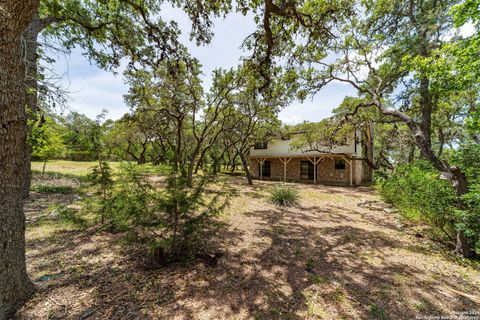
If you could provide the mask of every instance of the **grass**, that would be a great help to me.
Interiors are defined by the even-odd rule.
[[[73,187],[69,186],[60,185],[42,184],[38,184],[33,186],[32,185],[32,190],[36,192],[43,193],[54,193],[69,194],[74,192],[75,190]]]
[[[346,299],[346,295],[344,291],[340,288],[336,288],[331,294],[331,299],[337,303],[341,303],[345,301]]]
[[[47,208],[44,216],[36,221],[28,224],[27,229],[28,236],[26,241],[40,241],[43,239],[49,239],[54,242],[58,236],[63,232],[83,230],[94,223],[96,218],[93,214],[83,212],[65,206],[61,204],[55,204]]]
[[[94,166],[98,165],[98,162],[81,162],[77,161],[57,160],[51,160],[46,163],[45,172],[52,173],[64,174],[72,176],[86,176]],[[43,162],[32,162],[31,167],[33,172],[42,172],[43,166]],[[117,170],[119,166],[120,162],[110,162],[112,169]]]
[[[327,280],[321,276],[319,275],[313,275],[311,278],[311,279],[313,283],[318,285],[322,284],[327,283]]]
[[[39,220],[34,223],[27,225],[27,232],[28,236],[26,238],[27,244],[31,243],[38,242],[48,239],[48,242],[53,243],[60,239],[62,232],[75,231],[80,229],[78,225],[70,220],[64,219],[60,217],[50,217],[48,218],[44,218]]]
[[[414,308],[418,311],[420,312],[425,310],[426,308],[426,306],[424,302],[422,301],[418,302],[417,302],[413,304]]]
[[[384,309],[376,304],[374,304],[374,303],[370,305],[369,310],[374,319],[378,319],[382,320],[387,319],[387,317]]]
[[[305,303],[307,308],[306,313],[307,318],[312,319],[322,319],[327,317],[327,313],[323,306],[325,306],[324,302],[318,292],[308,290],[308,291],[304,292],[303,295],[305,299]]]
[[[82,162],[78,161],[58,160],[51,160],[47,162],[45,169],[45,173],[49,175],[57,174],[68,177],[86,177],[90,172],[92,168],[98,165],[98,162],[94,161],[87,162],[89,161]],[[150,164],[139,165],[143,174],[164,174],[168,172],[168,166],[164,165],[155,166]],[[32,161],[31,167],[33,172],[37,173],[41,173],[43,169],[43,162]],[[119,171],[122,162],[115,162],[108,162],[114,173]]]

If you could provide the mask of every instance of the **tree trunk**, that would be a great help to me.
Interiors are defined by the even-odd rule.
[[[146,163],[146,157],[145,155],[147,151],[147,146],[148,140],[147,140],[142,143],[141,142],[142,148],[142,150],[139,157],[137,161],[137,164],[141,165]]]
[[[199,170],[203,165],[203,159],[200,159],[197,163],[195,167],[194,173],[196,174],[194,175],[197,175]]]
[[[455,253],[460,256],[466,258],[473,258],[475,257],[475,253],[472,249],[472,245],[469,243],[468,239],[465,234],[462,230],[458,230],[457,232],[456,239],[456,244]]]
[[[195,168],[194,173],[197,174],[201,166],[203,167],[204,160],[205,158],[205,154],[207,150],[208,149],[204,149],[201,154],[196,164]]]
[[[432,164],[440,173],[446,172],[453,176],[450,177],[450,181],[455,189],[457,198],[457,206],[460,210],[464,208],[462,197],[468,190],[468,184],[465,176],[459,168],[449,166],[447,162],[443,161],[437,157],[422,129],[407,115],[395,110],[385,109],[377,99],[376,104],[384,115],[389,115],[394,116],[402,120],[409,128],[414,138],[415,145],[419,148],[421,156]],[[471,243],[462,230],[459,230],[457,236],[456,252],[461,256],[467,258],[476,256]]]
[[[38,64],[37,66],[38,58],[38,36],[44,27],[37,14],[36,14],[24,34],[25,48],[26,72],[27,78],[25,82],[26,84],[26,96],[27,118],[34,121],[38,112]],[[31,184],[31,157],[32,149],[29,143],[26,146],[23,175],[22,196],[23,199],[28,198]],[[28,125],[27,137],[31,132],[31,127]]]
[[[140,165],[145,164],[146,162],[145,154],[142,152],[137,160],[137,164]]]
[[[422,114],[420,127],[422,131],[425,138],[425,142],[428,148],[431,148],[431,121],[433,106],[432,97],[429,89],[429,85],[430,81],[426,76],[422,74],[420,81],[420,94],[421,114]]]
[[[23,184],[23,178],[27,131],[25,107],[26,103],[25,76],[25,67],[23,59],[22,36],[38,7],[38,0],[19,1],[15,0],[0,0],[0,162],[1,166],[0,177],[0,319],[5,319],[11,316],[34,293],[34,287],[27,274],[25,255],[25,217],[23,211],[23,201],[21,195]]]
[[[176,148],[173,160],[173,164],[172,168],[174,173],[178,173],[182,169],[180,167],[180,163],[182,159],[180,159],[181,155],[182,145],[182,133],[183,121],[181,118],[177,118],[176,121]],[[184,175],[183,171],[182,173],[181,171],[182,175]]]
[[[445,144],[444,138],[444,134],[442,128],[438,128],[439,150],[437,156],[440,157],[442,156],[444,147],[444,142]]]
[[[231,161],[231,171],[232,173],[235,172],[236,168],[236,159],[238,155],[238,153],[236,153]]]
[[[456,167],[450,167],[447,163],[442,161],[438,158],[425,140],[420,132],[415,133],[415,142],[421,152],[421,155],[431,163],[435,168],[441,172],[448,172],[453,175],[451,182],[456,191],[457,201],[457,206],[460,210],[464,208],[464,204],[462,198],[468,191],[468,185],[466,177],[460,169]],[[470,243],[462,230],[457,230],[457,236],[456,253],[465,258],[471,258],[475,256],[475,252],[473,251],[472,244]],[[415,130],[411,131],[415,132]]]
[[[240,152],[240,156],[243,168],[249,185],[253,185],[252,177],[251,176],[247,162],[244,155],[241,153]]]
[[[409,153],[408,160],[407,159],[408,163],[414,162],[413,161],[415,157],[415,146],[413,143],[410,147]]]
[[[193,183],[193,177],[194,167],[195,163],[192,161],[195,161],[190,159],[189,164],[188,162],[187,175],[187,185],[191,187]]]
[[[464,174],[456,167],[452,167],[453,178],[452,183],[456,191],[457,201],[457,209],[463,210],[465,205],[461,197],[466,194],[468,190],[467,180]],[[473,246],[465,234],[463,230],[458,230],[456,238],[456,247],[455,252],[459,255],[465,258],[471,258],[475,257],[475,251],[473,250]]]

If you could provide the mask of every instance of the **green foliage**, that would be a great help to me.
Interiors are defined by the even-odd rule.
[[[121,165],[114,186],[108,173],[104,178],[100,172],[97,180],[102,181],[104,185],[100,184],[102,191],[97,193],[100,198],[102,217],[104,216],[109,228],[113,231],[123,231],[128,230],[135,231],[133,227],[148,224],[152,217],[152,212],[150,205],[154,199],[153,190],[149,184],[143,181],[140,169],[137,165],[126,163]]]
[[[102,153],[104,144],[103,140],[106,133],[109,129],[110,121],[104,121],[106,116],[106,111],[104,110],[97,116],[95,120],[93,120],[82,114],[73,112],[61,119],[64,132],[65,132],[62,138],[67,148],[65,158],[72,160],[79,161],[98,160]]]
[[[92,168],[90,174],[88,175],[88,179],[90,180],[93,185],[98,185],[101,189],[101,191],[105,190],[110,189],[113,184],[112,175],[112,170],[109,165],[108,162],[104,161],[99,161],[99,165]]]
[[[369,306],[369,310],[371,314],[374,319],[378,319],[382,320],[387,319],[387,316],[385,311],[382,307],[374,303]]]
[[[300,196],[299,195],[298,190],[292,187],[280,185],[281,186],[276,186],[271,190],[270,199],[271,202],[277,205],[284,206],[291,206],[295,205],[298,201]]]
[[[96,187],[96,195],[99,195],[101,198],[101,219],[102,225],[104,222],[104,214],[106,210],[111,193],[113,185],[112,175],[112,171],[108,163],[104,161],[99,161],[99,165],[92,168],[91,173],[87,176],[92,185]]]
[[[450,239],[454,239],[456,230],[462,230],[474,246],[477,253],[480,253],[480,165],[478,160],[480,156],[480,146],[475,144],[463,146],[454,152],[450,157],[451,162],[457,165],[466,175],[469,182],[468,192],[458,199],[450,182],[439,178],[439,174],[427,163],[423,161],[419,161],[409,164],[398,166],[394,172],[384,178],[379,179],[379,189],[383,197],[389,202],[394,204],[404,216],[410,219],[424,222],[432,226],[438,231],[448,235]]]
[[[476,252],[480,254],[480,160],[480,144],[465,144],[453,153],[451,161],[454,164],[458,166],[466,176],[469,182],[469,186],[468,191],[462,198],[464,208],[457,210],[456,223],[457,228],[464,230],[465,233],[475,245]]]
[[[65,150],[65,146],[63,143],[61,128],[51,116],[42,116],[40,120],[35,122],[30,123],[31,130],[29,138],[29,142],[32,148],[32,158],[44,161],[55,158],[61,158]]]
[[[454,151],[451,156],[450,160],[453,164],[458,166],[466,176],[470,184],[480,184],[480,144],[472,143],[467,144],[463,144],[459,149]]]
[[[69,186],[56,185],[46,184],[36,184],[32,186],[32,190],[36,192],[43,193],[59,193],[66,194],[73,193],[75,189]]]
[[[456,228],[463,230],[465,234],[470,240],[474,245],[474,250],[480,255],[480,184],[477,183],[471,186],[468,193],[462,197],[464,204],[463,210],[456,210]]]
[[[447,233],[449,237],[453,238],[454,234],[455,202],[455,193],[451,185],[448,181],[439,179],[439,175],[427,162],[421,161],[417,162],[398,166],[394,172],[385,180],[380,183],[380,191],[385,200],[395,205],[405,217],[410,219],[424,222],[433,226],[438,230]]]
[[[83,228],[87,226],[88,222],[85,218],[80,215],[76,210],[70,208],[62,207],[58,207],[57,209],[58,215],[61,221],[73,224],[79,227]]]
[[[159,122],[155,118],[152,112],[145,112],[143,113],[137,112],[133,114],[126,114],[120,119],[114,122],[104,137],[105,143],[105,152],[107,157],[111,159],[123,159],[134,160],[139,164],[143,164],[147,162],[151,162],[158,163],[158,160],[164,160],[168,158],[166,154],[169,150],[165,149],[158,136],[158,132]]]
[[[164,188],[158,190],[148,183],[139,166],[132,164],[123,164],[110,191],[111,192],[104,202],[102,197],[100,201],[108,228],[112,231],[127,231],[130,239],[135,239],[149,246],[152,251],[155,263],[161,264],[190,258],[199,250],[203,248],[208,237],[205,236],[209,229],[214,223],[212,218],[218,214],[224,206],[220,204],[220,195],[206,196],[205,189],[212,178],[209,176],[199,177],[194,180],[191,186],[184,177],[172,173],[167,177]],[[162,258],[156,256],[160,250]]]
[[[303,150],[315,150],[327,152],[336,146],[344,145],[350,142],[354,137],[354,127],[349,123],[342,125],[336,119],[330,118],[329,119],[325,119],[318,122],[305,122],[293,127],[292,130],[298,132],[302,132],[305,134],[296,135],[291,144],[294,147]]]
[[[203,247],[206,243],[205,231],[213,224],[212,218],[219,214],[224,205],[220,204],[220,195],[215,195],[212,197],[206,197],[205,193],[207,184],[211,181],[212,177],[208,176],[198,177],[192,186],[184,177],[172,174],[167,179],[167,183],[165,189],[160,194],[159,200],[156,207],[159,213],[163,216],[164,228],[170,236],[163,243],[164,247],[171,256],[178,258],[187,257],[194,253],[199,247]]]
[[[88,225],[88,220],[78,211],[72,208],[67,207],[62,204],[56,204],[49,207],[55,220],[57,220],[60,224],[65,225],[74,225],[75,227],[84,228]]]

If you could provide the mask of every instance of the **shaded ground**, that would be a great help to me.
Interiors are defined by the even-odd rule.
[[[365,200],[378,200],[376,193],[368,188],[352,188],[298,185],[302,201],[294,208],[278,208],[268,202],[268,190],[273,183],[257,181],[255,187],[248,186],[238,177],[228,177],[232,195],[230,209],[220,218],[226,223],[214,244],[224,253],[215,267],[206,266],[201,261],[189,266],[176,265],[158,270],[147,270],[141,266],[141,252],[123,243],[121,235],[96,231],[94,227],[82,230],[74,224],[54,224],[59,218],[48,204],[59,202],[75,202],[75,195],[42,194],[34,193],[26,208],[29,221],[27,229],[27,255],[29,272],[39,289],[38,293],[17,315],[17,319],[413,319],[419,315],[445,315],[463,311],[480,311],[480,271],[478,265],[457,260],[446,248],[426,238],[415,237],[418,231],[401,223],[395,215],[357,206]]]

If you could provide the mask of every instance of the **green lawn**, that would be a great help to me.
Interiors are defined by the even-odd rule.
[[[56,160],[52,160],[47,162],[45,170],[47,172],[51,172],[79,176],[83,176],[87,175],[94,166],[98,165],[98,162],[82,162],[76,161]],[[32,162],[31,166],[33,171],[41,172],[43,168],[43,162]],[[114,169],[118,169],[120,162],[109,162],[110,166]]]
[[[52,173],[56,173],[64,175],[71,175],[81,177],[86,176],[94,166],[98,165],[98,162],[95,161],[91,162],[71,161],[63,160],[49,160],[46,165],[45,172]],[[150,164],[140,165],[145,172],[146,173],[155,173],[164,172],[168,169],[165,165],[155,166]],[[32,161],[31,167],[33,172],[42,172],[43,166],[43,162]],[[122,162],[108,162],[110,166],[114,172],[118,170]]]

